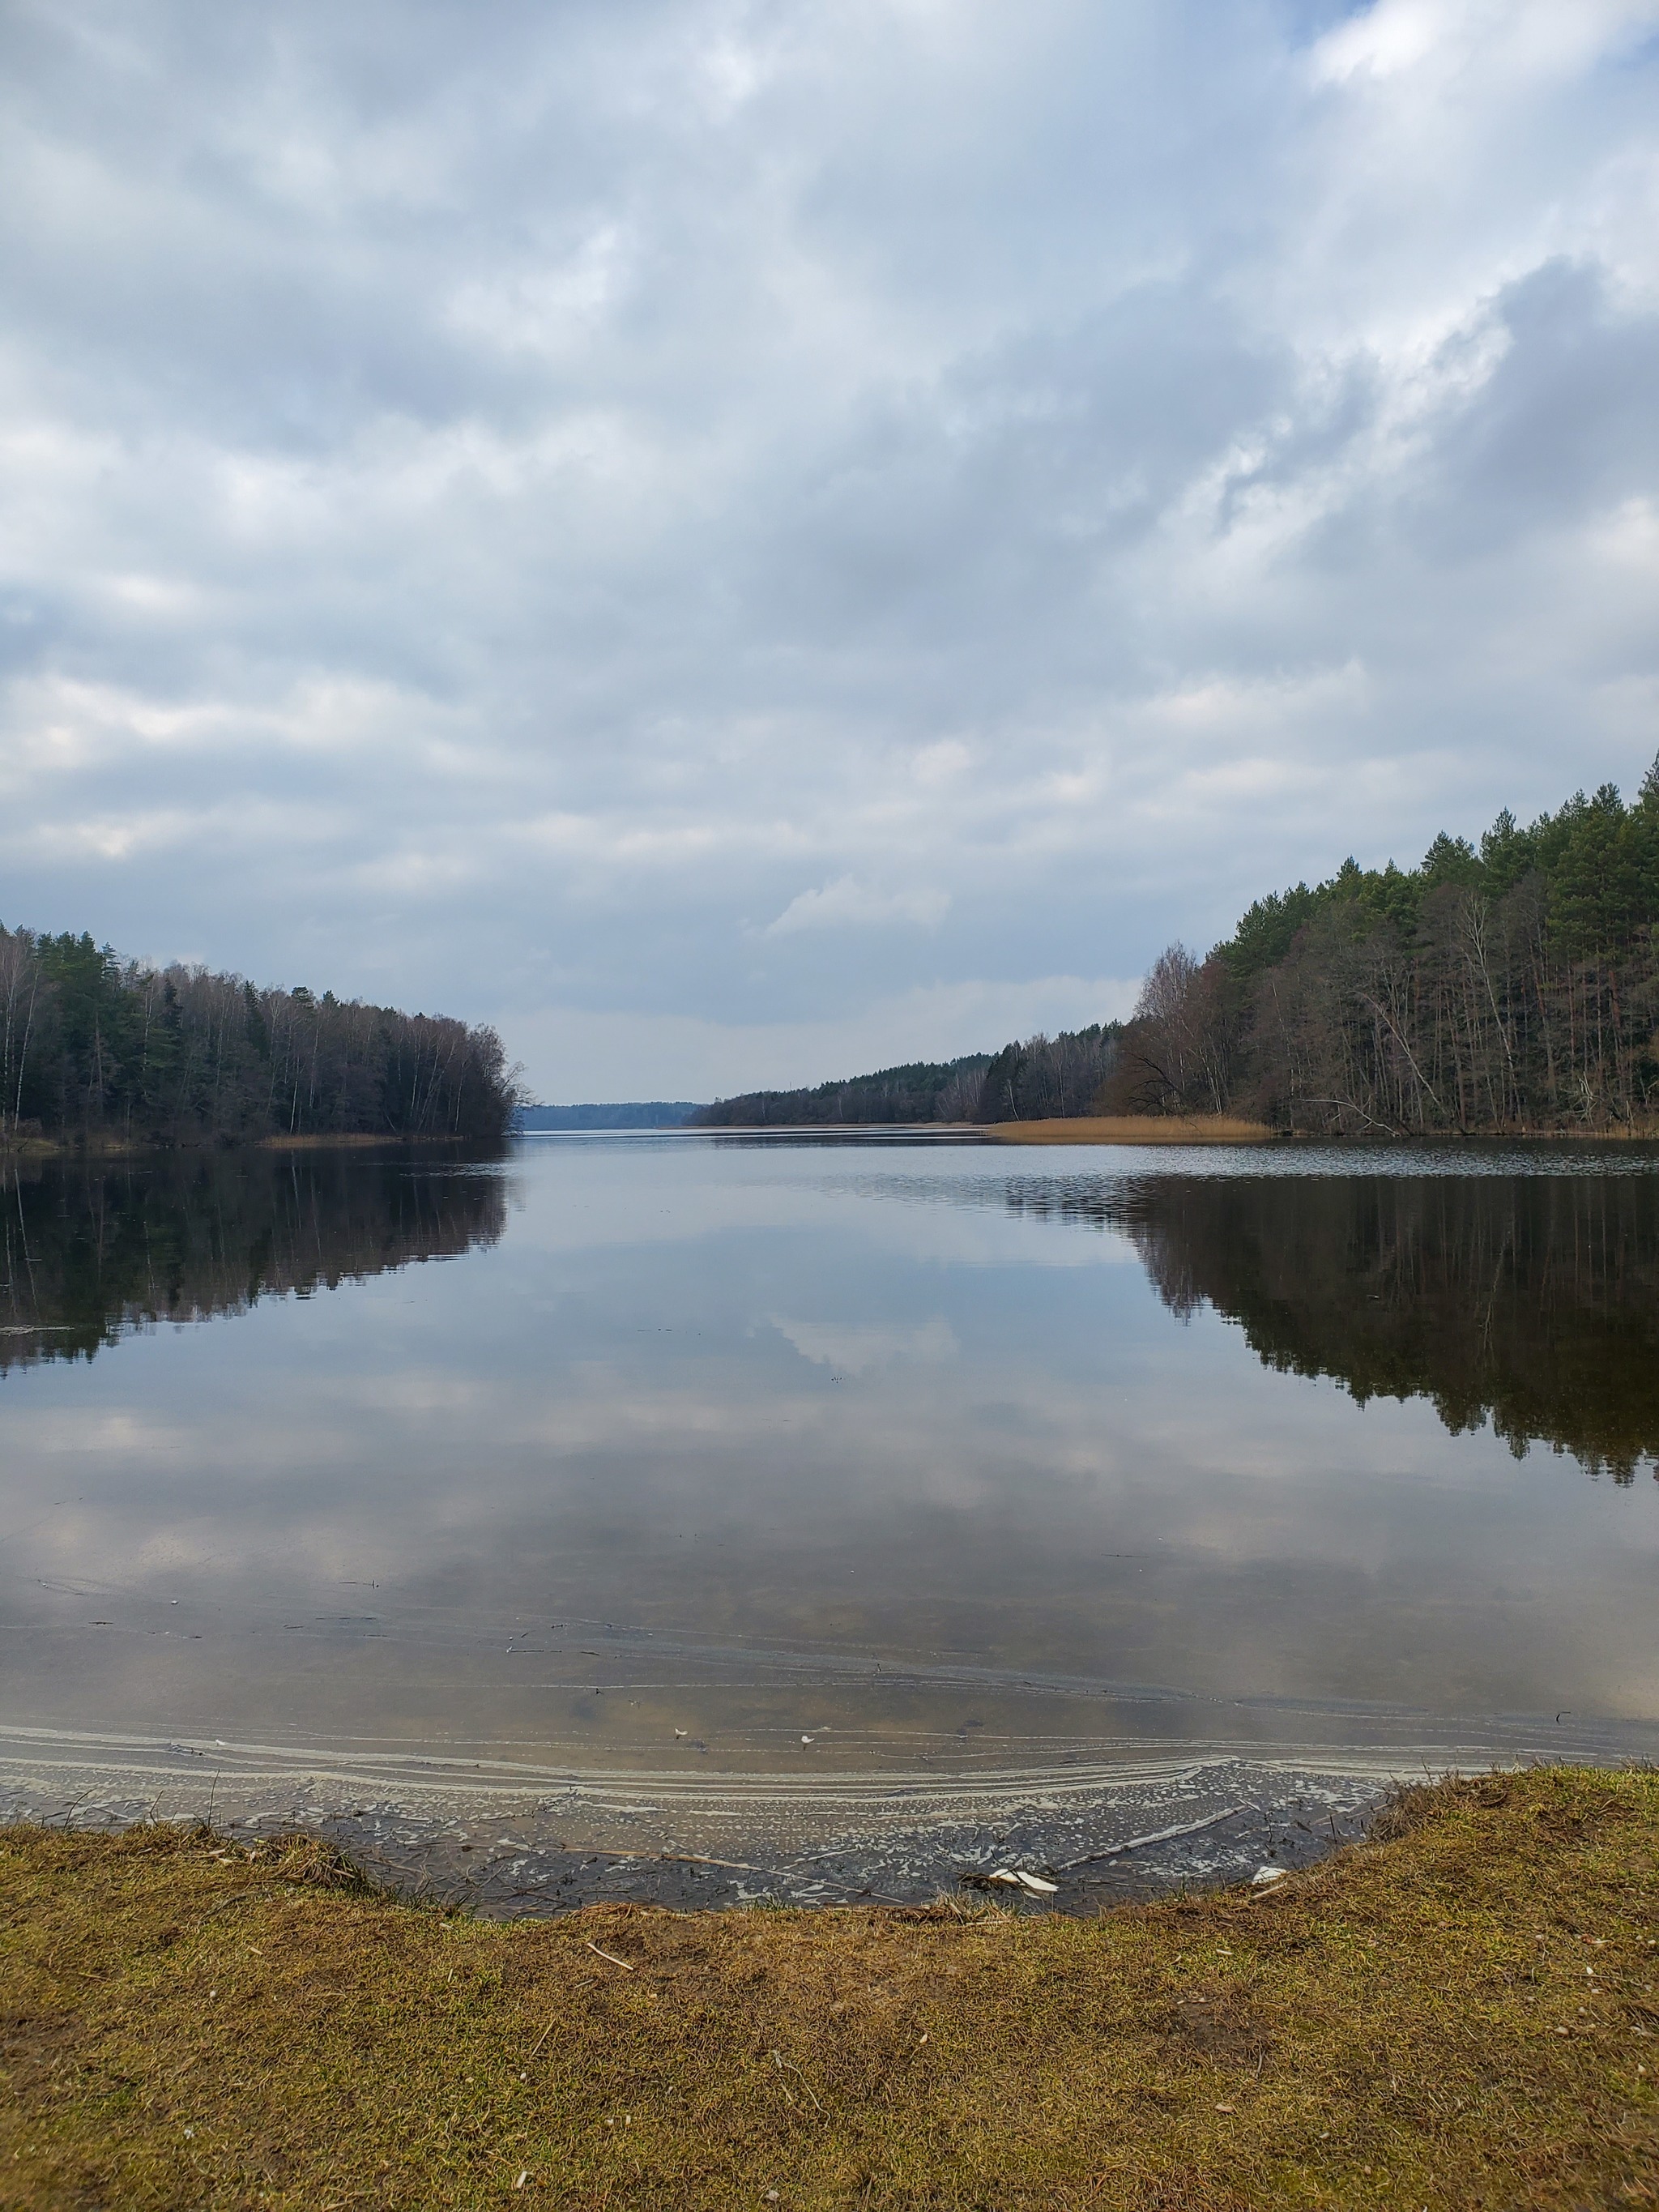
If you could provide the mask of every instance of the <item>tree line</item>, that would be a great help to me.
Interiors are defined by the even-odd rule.
[[[690,1126],[718,1127],[813,1126],[959,1121],[973,1118],[990,1056],[979,1054],[946,1063],[911,1063],[860,1077],[791,1091],[761,1091],[724,1099],[695,1109],[688,1117]]]
[[[897,1068],[811,1090],[751,1093],[702,1109],[692,1119],[713,1126],[905,1121],[994,1121],[1109,1115],[1235,1115],[1288,1132],[1352,1137],[1653,1129],[1659,1121],[1659,760],[1630,805],[1610,783],[1522,826],[1506,809],[1478,843],[1442,833],[1416,868],[1362,869],[1351,857],[1328,879],[1256,900],[1230,938],[1201,959],[1176,942],[1152,963],[1130,1021],[1006,1044],[998,1054]]]
[[[912,1063],[863,1076],[793,1091],[762,1091],[724,1099],[696,1109],[688,1117],[690,1126],[748,1127],[936,1122],[979,1122],[1079,1115],[1097,1110],[1103,1087],[1116,1064],[1121,1024],[1110,1023],[1052,1037],[1041,1035],[1008,1044],[995,1054],[969,1054],[945,1063]]]
[[[1479,843],[1441,834],[1416,869],[1362,869],[1350,858],[1330,879],[1257,900],[1227,940],[1200,962],[1178,944],[1165,951],[1148,975],[1103,1100],[1112,1111],[1241,1112],[1281,1128],[1347,1136],[1648,1129],[1659,1111],[1659,761],[1630,805],[1611,783],[1523,826],[1505,809]]]
[[[167,1144],[250,1141],[276,1135],[495,1139],[507,1130],[519,1096],[500,1038],[491,1028],[295,989],[259,988],[240,976],[179,964],[156,969],[122,958],[87,935],[53,935],[0,927],[0,1142],[35,1136]]]

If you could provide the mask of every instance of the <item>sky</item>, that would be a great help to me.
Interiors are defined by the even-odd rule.
[[[0,8],[0,921],[90,932],[124,951],[495,1022],[539,1098],[702,1097],[974,1050],[1129,1012],[1147,964],[1176,936],[1204,951],[1263,890],[1395,857],[1612,780],[1630,793],[1659,748],[1659,0],[289,0],[275,9],[138,0],[4,0]]]

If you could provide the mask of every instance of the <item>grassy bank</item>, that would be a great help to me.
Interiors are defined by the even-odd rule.
[[[314,1842],[243,1850],[200,1831],[137,1831],[118,1841],[33,1829],[0,1834],[0,1960],[6,2077],[0,2108],[0,2202],[15,2206],[412,2206],[1124,2208],[1647,2206],[1659,2203],[1659,1776],[1553,1769],[1425,1789],[1404,1802],[1392,1834],[1277,1885],[1064,1922],[970,1908],[682,1916],[620,1906],[509,1927],[444,1917],[370,1893]]]
[[[1003,1142],[1039,1145],[1257,1144],[1273,1140],[1279,1133],[1265,1124],[1224,1115],[1139,1115],[1133,1116],[1099,1116],[995,1123],[988,1126],[988,1133]]]

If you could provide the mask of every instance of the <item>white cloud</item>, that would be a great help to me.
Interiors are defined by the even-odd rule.
[[[768,937],[782,936],[804,930],[908,923],[935,928],[950,908],[950,895],[941,890],[921,888],[883,891],[854,876],[846,874],[820,887],[799,893],[762,933]]]
[[[1653,743],[1652,516],[1659,504],[1659,0],[1163,0],[905,1],[794,10],[725,0],[284,9],[280,20],[161,0],[93,0],[0,21],[0,822],[4,914],[136,946],[191,948],[252,974],[497,1016],[544,1095],[710,1093],[959,1051],[1120,1009],[1067,975],[1134,976],[1170,936],[1207,942],[1264,888],[1558,801],[1576,782],[1637,779]]]
[[[1476,68],[1486,77],[1524,75],[1551,79],[1593,64],[1659,24],[1659,8],[1653,0],[1373,0],[1373,3],[1325,35],[1313,50],[1313,75],[1317,82],[1343,84],[1359,76],[1384,79],[1427,68],[1443,79]]]

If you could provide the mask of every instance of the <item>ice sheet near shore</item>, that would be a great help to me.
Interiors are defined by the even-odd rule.
[[[843,1775],[820,1782],[794,1777],[521,1776],[474,1762],[389,1760],[338,1766],[241,1746],[23,1742],[12,1740],[0,1765],[0,1817],[114,1828],[146,1818],[204,1820],[248,1837],[295,1826],[325,1834],[387,1883],[500,1917],[550,1914],[605,1899],[714,1908],[765,1900],[799,1905],[925,1901],[1003,1866],[1033,1870],[1056,1883],[1054,1895],[1020,1895],[1020,1909],[1088,1912],[1115,1901],[1249,1879],[1264,1866],[1297,1867],[1360,1835],[1399,1780],[1492,1764],[1492,1747],[1321,1758],[1240,1755],[1235,1747],[969,1779]]]

